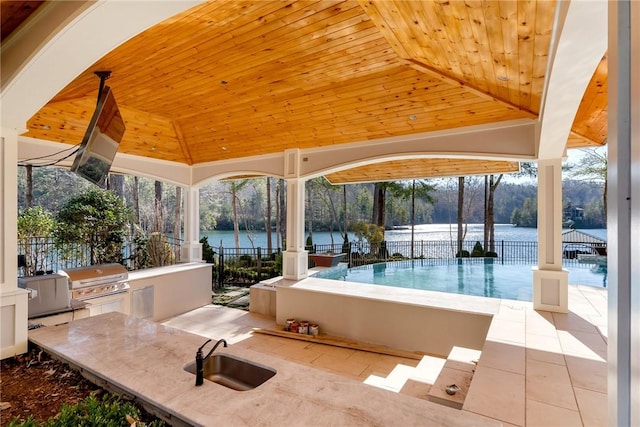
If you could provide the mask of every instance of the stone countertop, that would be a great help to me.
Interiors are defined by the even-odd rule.
[[[186,263],[180,263],[172,265],[136,270],[128,272],[128,281],[132,281],[151,278],[181,271],[185,271],[200,268],[212,268],[213,264],[202,262],[190,262]]]
[[[74,321],[67,324],[31,330],[28,335],[31,341],[53,355],[106,381],[127,393],[134,395],[187,424],[209,426],[221,424],[239,426],[273,425],[284,426],[352,425],[375,426],[401,425],[466,426],[500,426],[499,422],[418,399],[369,386],[359,382],[247,349],[230,346],[226,348],[219,347],[216,352],[232,354],[274,368],[278,374],[254,390],[236,391],[206,380],[202,387],[195,387],[195,376],[183,370],[184,365],[194,360],[196,349],[206,341],[202,337],[160,324],[115,312]]]

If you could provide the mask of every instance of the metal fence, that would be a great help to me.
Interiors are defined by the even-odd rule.
[[[220,288],[226,286],[250,286],[262,280],[274,277],[281,275],[282,255],[280,248],[270,253],[262,248],[225,248],[221,246],[214,252],[215,260],[215,265],[213,275],[213,284],[214,288]]]
[[[282,275],[282,253],[280,249],[269,253],[261,248],[225,248],[221,246],[215,252],[215,263],[213,284],[216,289],[228,286],[249,286],[265,279]],[[345,257],[342,261],[353,267],[381,262],[405,260],[411,259],[411,242],[403,241],[390,241],[372,245],[367,242],[355,242],[315,245],[305,248],[310,253],[346,253]],[[525,263],[533,265],[537,264],[538,246],[537,241],[506,241],[502,240],[495,243],[495,262],[506,264]],[[413,258],[422,259],[440,260],[444,263],[457,258],[457,241],[415,241],[413,247]],[[477,243],[473,241],[462,241],[463,257],[468,257],[472,263],[474,258],[483,263],[484,257],[474,257],[474,247]],[[563,257],[566,263],[578,263],[573,247],[563,248]],[[594,252],[594,247],[602,247],[602,243],[589,243],[584,248],[584,253]],[[309,267],[314,267],[313,262],[309,259]]]
[[[89,244],[69,243],[59,244],[51,238],[32,237],[24,239],[18,239],[18,275],[22,277],[53,273],[59,270],[86,266],[92,264],[92,258],[95,259],[94,249]],[[143,238],[131,236],[125,238],[121,252],[110,258],[110,262],[117,262],[122,264],[129,270],[134,270],[158,266],[175,264],[179,262],[181,241],[158,233],[154,233]]]
[[[405,241],[390,241],[370,246],[367,242],[350,242],[346,245],[342,244],[336,245],[316,245],[307,249],[312,253],[346,253],[345,261],[351,266],[355,266],[374,263],[411,258],[446,259],[452,259],[457,258],[458,246],[456,241],[414,241],[412,252],[411,242]],[[524,262],[537,263],[537,241],[498,241],[495,245],[495,257],[509,262]],[[463,240],[462,245],[463,256],[473,256],[476,242]]]
[[[448,261],[457,257],[457,241],[416,241],[412,247],[409,241],[390,241],[371,245],[365,241],[319,245],[315,245],[305,248],[310,253],[345,253],[344,262],[353,267],[381,262],[405,260],[413,258]],[[218,288],[229,286],[250,286],[262,280],[282,275],[282,249],[269,252],[262,248],[228,248],[220,247],[214,250],[212,286]],[[78,244],[57,245],[52,239],[42,238],[19,239],[18,246],[18,256],[19,276],[29,276],[53,272],[63,269],[86,266],[91,264],[91,249],[88,245]],[[126,239],[122,249],[122,257],[118,260],[130,270],[173,264],[179,262],[181,242],[160,234],[156,234],[143,239],[130,237]],[[495,261],[501,263],[521,263],[536,264],[538,244],[534,241],[498,241],[495,245]],[[596,252],[595,248],[607,247],[601,243],[582,243],[577,250],[575,244],[568,244],[563,247],[563,256],[566,262],[578,262],[576,251],[583,253]],[[475,241],[462,241],[463,255],[473,258]],[[315,266],[310,259],[309,267]]]

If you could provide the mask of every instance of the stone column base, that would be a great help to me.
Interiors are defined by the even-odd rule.
[[[4,359],[28,352],[28,293],[25,289],[17,289],[0,294],[0,318],[3,320],[0,322],[2,339],[0,351],[0,359]]]
[[[562,313],[568,313],[568,270],[541,270],[536,266],[533,267],[533,308],[536,310],[541,310]]]
[[[202,256],[202,244],[198,242],[185,242],[180,249],[180,262],[199,262],[203,260]]]
[[[285,251],[283,254],[283,278],[291,280],[300,280],[308,277],[308,252],[306,251],[295,252],[291,251]]]

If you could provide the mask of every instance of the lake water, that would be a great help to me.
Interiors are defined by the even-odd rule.
[[[457,224],[424,224],[415,226],[414,235],[415,241],[450,241],[457,239]],[[495,224],[495,241],[538,241],[537,228],[527,228],[515,227],[509,224]],[[223,247],[235,247],[233,231],[217,231],[201,232],[200,238],[207,236],[210,246],[219,247],[222,243]],[[241,248],[259,247],[266,248],[266,232],[240,232],[240,244]],[[339,233],[319,232],[313,232],[313,244],[342,243],[342,238]],[[407,229],[387,230],[385,234],[386,241],[411,241],[411,229]],[[465,240],[470,242],[483,241],[483,224],[469,224]],[[590,229],[582,231],[588,234],[606,240],[607,234],[606,229]],[[272,245],[276,247],[276,234],[272,232]],[[357,240],[354,234],[349,233],[350,242]],[[253,238],[253,246],[249,237]]]

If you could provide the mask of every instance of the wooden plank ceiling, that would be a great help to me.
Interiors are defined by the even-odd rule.
[[[148,29],[103,57],[68,85],[29,120],[27,136],[72,144],[79,144],[95,106],[98,86],[97,70],[112,70],[108,84],[113,90],[128,128],[118,152],[191,164],[278,152],[288,148],[310,148],[538,116],[555,9],[555,1],[377,1],[333,0],[311,1],[235,1],[210,1]],[[606,143],[606,57],[596,72],[574,123],[570,147]],[[430,176],[434,159],[410,161],[412,174]],[[486,173],[486,165],[470,162],[458,174]],[[370,180],[371,169],[363,169],[360,178],[350,175],[352,180]],[[387,162],[386,167],[396,169],[399,163]],[[511,167],[495,164],[497,172]],[[372,168],[382,175],[380,164]]]
[[[4,42],[6,38],[12,33],[38,9],[45,2],[41,0],[21,1],[16,1],[0,0],[0,42]]]

